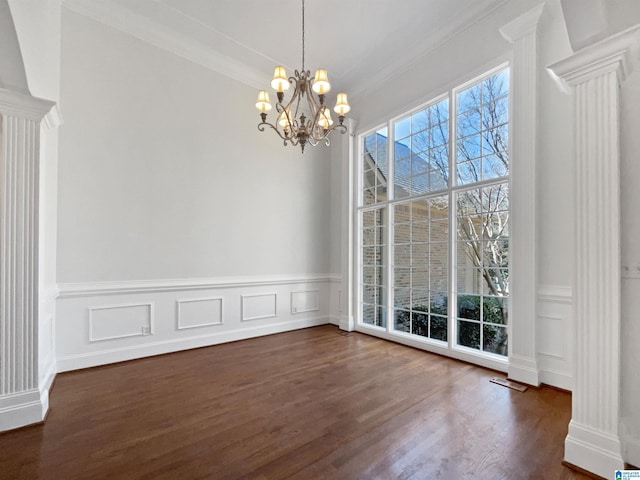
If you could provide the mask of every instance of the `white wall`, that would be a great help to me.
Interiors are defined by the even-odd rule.
[[[60,89],[60,26],[61,0],[8,0],[15,26],[18,38],[30,93],[34,96],[54,101],[58,100]]]
[[[7,0],[0,0],[0,88],[6,89],[22,93],[28,93],[28,87],[24,64],[12,14],[9,4]]]
[[[638,156],[640,149],[640,115],[637,108],[640,103],[640,66],[636,64],[636,69],[631,76],[626,79],[621,89],[621,202],[622,232],[621,239],[623,274],[622,283],[621,356],[622,360],[621,381],[621,432],[625,450],[623,457],[633,465],[640,466],[640,379],[640,306],[640,217],[637,210],[640,205],[640,162]],[[624,270],[624,266],[629,267],[629,271]]]
[[[328,322],[330,254],[330,150],[322,146],[308,148],[303,156],[298,148],[284,146],[274,133],[257,131],[259,117],[254,107],[256,90],[97,22],[63,9],[62,22],[62,81],[61,104],[66,120],[60,137],[58,243],[58,357],[63,370],[147,354],[321,323]],[[177,300],[223,297],[224,325],[210,325],[193,329],[178,329]],[[153,318],[138,317],[139,308],[111,308],[107,330],[117,339],[90,342],[91,308],[128,304],[133,300],[154,303]],[[261,319],[243,322],[241,295],[255,294],[276,295],[277,311],[273,317],[270,303]],[[299,307],[308,312],[293,311],[301,300],[291,292],[317,290],[319,295],[317,308]],[[134,327],[139,334],[148,321],[155,323],[153,335],[125,337]]]

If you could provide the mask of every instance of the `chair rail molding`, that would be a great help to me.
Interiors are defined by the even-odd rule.
[[[574,205],[575,230],[573,292],[575,312],[573,325],[574,347],[574,386],[572,400],[572,417],[565,443],[565,462],[607,478],[616,470],[624,468],[619,431],[620,382],[621,267],[620,196],[620,122],[619,87],[631,71],[640,43],[640,24],[583,49],[568,58],[547,68],[573,96],[574,106],[576,195]],[[593,216],[601,220],[599,228],[593,228]]]
[[[512,249],[513,283],[515,287],[511,294],[511,324],[509,347],[509,362],[508,375],[510,379],[537,386],[541,383],[536,348],[537,259],[536,232],[536,182],[537,74],[538,70],[537,49],[537,30],[545,6],[543,2],[499,29],[503,37],[513,45],[512,78],[512,148],[511,177],[512,191],[517,192],[511,200],[511,229],[514,240]]]
[[[51,111],[55,103],[0,88],[0,110],[2,143],[0,157],[0,261],[0,430],[7,430],[42,421],[48,409],[48,390],[53,379],[54,369],[39,358],[40,339],[39,296],[39,221],[40,159],[41,127],[55,126],[60,116],[54,113],[46,123],[43,118]]]

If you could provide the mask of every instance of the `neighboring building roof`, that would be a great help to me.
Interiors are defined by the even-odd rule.
[[[394,159],[407,159],[407,161],[394,161],[394,186],[397,198],[414,194],[426,193],[431,190],[439,190],[440,188],[429,188],[429,177],[431,177],[431,182],[446,186],[447,180],[444,174],[431,166],[427,158],[428,152],[423,151],[419,153],[413,152],[406,144],[396,141],[394,145]],[[382,183],[386,186],[389,175],[389,167],[387,159],[387,137],[378,133],[366,136],[364,140],[364,152],[369,158],[373,168],[377,169],[379,177],[385,179]],[[423,173],[415,176],[415,172]]]

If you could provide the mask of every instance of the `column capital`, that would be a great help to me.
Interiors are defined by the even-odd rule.
[[[578,51],[571,56],[546,68],[558,82],[560,89],[568,93],[572,87],[610,72],[616,72],[619,82],[623,81],[632,72],[634,65],[637,61],[640,48],[640,24],[639,24]]]
[[[536,33],[538,25],[546,3],[543,2],[510,22],[499,28],[499,31],[504,38],[511,43],[514,43],[523,37]]]
[[[0,115],[10,115],[25,119],[39,121],[43,119],[51,110],[55,106],[55,102],[38,98],[12,91],[0,88]]]

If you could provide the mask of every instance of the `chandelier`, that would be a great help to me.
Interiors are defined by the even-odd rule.
[[[302,71],[295,70],[294,76],[288,78],[284,66],[275,67],[274,76],[270,86],[276,91],[278,100],[275,105],[277,114],[275,125],[267,121],[267,114],[272,108],[267,90],[259,91],[256,107],[260,113],[261,123],[258,124],[258,129],[263,132],[266,126],[270,127],[283,139],[284,145],[300,145],[303,154],[307,143],[315,146],[321,142],[330,145],[329,134],[336,129],[344,133],[348,130],[344,124],[345,115],[350,111],[346,93],[338,93],[334,110],[338,117],[338,125],[334,125],[330,109],[325,103],[325,97],[331,88],[326,69],[317,69],[312,81],[310,71],[305,69],[305,33],[304,12],[305,0],[302,0]],[[290,99],[285,102],[285,93],[289,88],[291,83],[295,88]]]

